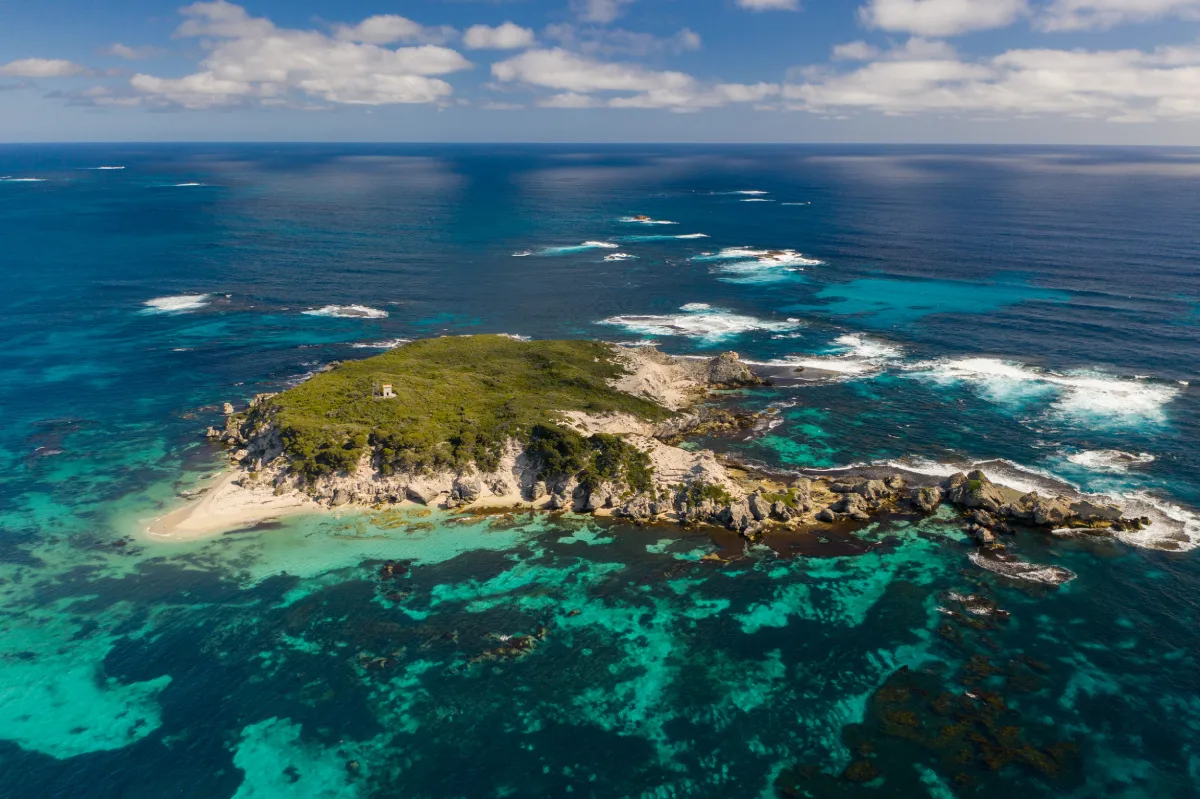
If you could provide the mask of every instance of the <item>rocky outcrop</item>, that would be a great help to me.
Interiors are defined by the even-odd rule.
[[[933,487],[920,487],[912,489],[911,498],[914,505],[925,514],[934,514],[944,499],[944,492],[940,486]]]
[[[967,474],[959,473],[949,478],[943,486],[947,500],[953,505],[963,508],[981,508],[993,513],[998,512],[1005,503],[1005,499],[999,488],[990,481],[982,471],[975,470]]]

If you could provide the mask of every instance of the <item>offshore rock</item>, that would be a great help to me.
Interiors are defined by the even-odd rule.
[[[223,414],[226,416],[232,416],[235,412],[234,406],[229,402],[225,402],[223,405]]]
[[[967,474],[958,473],[949,478],[944,485],[948,501],[957,506],[970,509],[981,508],[992,513],[998,512],[1005,503],[1003,494],[987,477],[981,470],[974,470]]]
[[[939,487],[922,487],[913,489],[911,497],[913,503],[919,509],[926,514],[933,514],[943,501],[943,490]]]
[[[755,374],[752,369],[740,360],[738,353],[734,352],[726,352],[708,362],[706,378],[708,383],[717,386],[739,387],[768,385],[767,381]]]

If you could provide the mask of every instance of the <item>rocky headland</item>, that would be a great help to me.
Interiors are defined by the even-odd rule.
[[[280,394],[256,396],[241,413],[226,403],[226,425],[208,430],[208,438],[227,446],[231,471],[201,499],[155,522],[151,530],[165,536],[197,536],[287,513],[353,506],[380,508],[406,503],[476,512],[520,508],[621,517],[643,523],[720,526],[753,540],[774,528],[812,530],[865,522],[886,514],[934,514],[944,507],[957,515],[978,544],[977,564],[1016,576],[1027,567],[1005,554],[1005,538],[1019,525],[1058,533],[1107,534],[1143,527],[1147,519],[1126,518],[1118,506],[1065,497],[1023,493],[994,483],[980,470],[940,480],[911,480],[899,473],[877,476],[801,477],[768,473],[739,466],[710,451],[678,446],[690,437],[749,430],[758,416],[704,403],[717,391],[762,387],[768,382],[732,352],[709,358],[669,356],[651,347],[629,348],[597,342],[524,342],[501,336],[466,336],[414,342],[367,360],[334,364],[301,385]],[[1070,573],[1027,578],[1060,583]]]

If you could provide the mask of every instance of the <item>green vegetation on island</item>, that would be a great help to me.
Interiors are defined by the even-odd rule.
[[[581,480],[605,480],[619,474],[632,484],[649,484],[648,467],[636,450],[614,436],[585,438],[560,426],[560,411],[625,412],[647,421],[660,421],[671,414],[665,407],[614,389],[610,383],[626,373],[612,345],[589,341],[519,341],[499,334],[421,340],[361,361],[343,362],[298,386],[255,405],[240,419],[253,427],[269,424],[276,428],[293,468],[311,478],[354,468],[369,447],[378,458],[383,473],[462,469],[473,464],[485,472],[496,468],[506,441],[514,438],[526,446],[535,442],[547,473],[582,475]],[[394,396],[384,397],[383,386],[390,386]]]

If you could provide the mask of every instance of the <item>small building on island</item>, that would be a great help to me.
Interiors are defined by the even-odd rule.
[[[394,398],[396,396],[394,392],[392,384],[383,384],[380,391],[381,397],[385,399]]]

